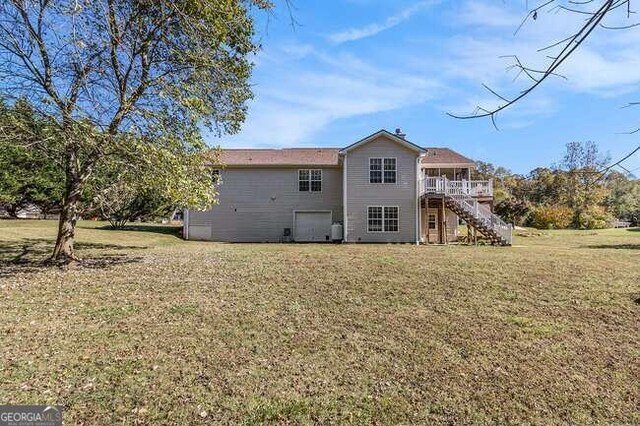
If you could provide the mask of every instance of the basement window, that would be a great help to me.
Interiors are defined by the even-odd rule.
[[[369,206],[367,210],[367,232],[399,232],[399,207],[393,206]]]
[[[298,180],[299,188],[300,192],[322,192],[322,169],[302,169],[298,171],[298,175],[299,181]]]

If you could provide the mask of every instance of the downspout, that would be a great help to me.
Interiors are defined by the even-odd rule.
[[[420,168],[423,155],[419,155],[416,160],[416,206],[416,228],[415,235],[416,245],[420,245],[421,224],[420,199],[420,190],[421,170]]]
[[[343,241],[345,244],[348,240],[348,219],[347,198],[347,175],[348,170],[347,153],[345,153],[343,160]]]
[[[183,215],[184,213],[183,222],[183,238],[186,240],[190,239],[189,238],[189,210],[185,209]]]

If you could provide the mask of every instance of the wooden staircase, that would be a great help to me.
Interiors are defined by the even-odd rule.
[[[491,212],[489,208],[479,203],[476,198],[469,194],[468,183],[463,181],[451,181],[445,178],[428,178],[423,179],[421,186],[421,195],[430,193],[440,194],[444,196],[445,205],[452,211],[467,222],[468,225],[473,227],[490,240],[495,245],[509,246],[512,242],[512,226],[506,223],[499,217]]]

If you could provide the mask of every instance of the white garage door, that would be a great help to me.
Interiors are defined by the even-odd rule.
[[[294,230],[294,240],[297,242],[315,242],[328,241],[331,233],[332,217],[330,211],[326,212],[309,212],[299,211],[294,213],[294,219],[295,223]]]

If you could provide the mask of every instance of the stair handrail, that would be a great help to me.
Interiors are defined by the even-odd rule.
[[[421,178],[421,194],[429,192],[434,193],[441,193],[447,196],[455,202],[459,208],[463,209],[476,218],[499,235],[507,244],[511,244],[512,240],[512,226],[503,221],[500,217],[493,213],[490,209],[478,202],[478,200],[469,194],[469,186],[467,182],[463,181],[450,181],[446,176],[440,177],[430,177],[426,176]],[[493,190],[493,183],[490,179],[488,183],[490,190]]]
[[[443,177],[445,184],[445,194],[451,198],[461,207],[483,222],[487,226],[494,230],[506,243],[511,244],[512,238],[512,230],[510,225],[503,221],[500,217],[493,213],[486,207],[481,204],[473,197],[466,193],[458,182],[450,181],[445,177]]]

